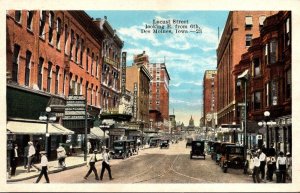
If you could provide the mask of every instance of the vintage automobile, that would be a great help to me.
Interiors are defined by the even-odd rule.
[[[244,169],[245,165],[246,158],[244,156],[244,147],[242,146],[241,146],[229,144],[225,145],[223,150],[222,151],[222,155],[220,161],[220,165],[224,173],[226,173],[228,169],[229,168],[240,169]]]
[[[197,141],[192,141],[191,145],[190,158],[191,159],[193,159],[193,156],[203,157],[204,160],[205,158],[205,142],[200,140],[195,140]]]
[[[191,146],[193,139],[194,138],[189,138],[191,137],[187,138],[186,139],[186,148],[189,146]]]
[[[125,159],[125,158],[129,157],[130,153],[130,141],[128,140],[117,140],[113,142],[113,154],[112,152],[113,158],[121,158]]]
[[[137,142],[134,140],[128,140],[129,144],[129,152],[130,156],[135,155],[133,154],[138,154],[138,149]]]
[[[163,148],[169,148],[169,140],[167,139],[163,139],[165,140],[161,140],[160,145],[161,150]]]
[[[158,147],[160,140],[160,138],[151,138],[149,143],[149,147]]]

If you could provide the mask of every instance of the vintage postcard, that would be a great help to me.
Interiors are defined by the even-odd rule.
[[[297,115],[298,83],[297,76],[299,59],[297,55],[299,14],[295,9],[300,3],[296,1],[273,2],[247,1],[240,5],[223,0],[217,2],[201,1],[128,1],[59,1],[32,4],[28,1],[16,3],[2,2],[1,37],[6,46],[1,46],[2,62],[6,66],[1,70],[2,90],[1,105],[4,109],[1,118],[1,150],[4,157],[1,163],[1,186],[5,192],[32,192],[39,191],[62,192],[187,192],[282,192],[299,191],[299,168],[296,163],[299,158],[297,138]]]

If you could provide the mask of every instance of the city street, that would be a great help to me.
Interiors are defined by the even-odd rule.
[[[214,163],[208,154],[205,160],[196,158],[190,160],[189,155],[190,148],[185,148],[185,141],[181,141],[177,144],[171,144],[169,149],[152,148],[140,150],[138,154],[124,160],[120,159],[115,159],[111,160],[111,165],[113,180],[109,181],[107,170],[104,174],[103,181],[96,181],[93,172],[86,181],[83,177],[89,169],[85,166],[52,174],[48,175],[51,183],[252,183],[252,179],[249,175],[244,175],[242,170],[229,169],[227,173],[223,173],[219,166]],[[17,182],[18,183],[32,183],[37,179],[31,179]],[[96,166],[99,176],[99,171],[101,166],[101,162],[97,162]],[[44,177],[40,183],[45,183]]]

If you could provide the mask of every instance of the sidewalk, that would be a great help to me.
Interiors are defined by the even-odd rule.
[[[84,160],[84,156],[85,155],[81,154],[76,156],[71,156],[67,157],[65,163],[66,163],[66,167],[63,169],[59,167],[58,166],[58,160],[49,161],[48,164],[48,174],[60,172],[65,170],[72,169],[78,167],[83,166],[87,163]],[[13,182],[25,180],[38,177],[38,176],[40,172],[34,167],[32,167],[29,173],[27,173],[27,169],[24,168],[24,166],[20,166],[16,168],[16,174],[15,176],[7,177],[7,182]],[[97,158],[99,162],[100,161],[102,160],[102,154],[97,154]],[[34,164],[39,168],[40,168],[40,164]],[[89,159],[89,155],[87,158],[87,162]]]

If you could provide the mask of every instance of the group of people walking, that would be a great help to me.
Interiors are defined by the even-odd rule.
[[[255,183],[266,182],[266,180],[271,181],[269,182],[273,181],[273,176],[275,172],[276,175],[276,182],[279,183],[285,183],[286,179],[291,180],[292,180],[292,159],[291,155],[288,151],[285,156],[283,152],[280,152],[277,156],[275,150],[273,146],[271,146],[268,150],[264,149],[259,149],[255,152],[252,155],[252,159],[253,171],[252,176],[254,184]],[[267,171],[266,173],[266,169],[267,167]]]
[[[110,164],[110,157],[109,150],[108,148],[104,148],[104,152],[102,154],[103,159],[102,163],[102,167],[101,171],[100,176],[98,176],[97,171],[96,167],[95,169],[95,164],[97,161],[97,155],[98,151],[96,150],[95,149],[92,156],[91,154],[91,156],[88,162],[87,161],[87,166],[89,165],[90,168],[89,169],[87,173],[84,177],[84,179],[87,179],[89,175],[90,175],[93,170],[95,177],[96,180],[102,180],[105,170],[109,171],[108,172],[109,178],[111,180],[113,180],[111,173]]]

